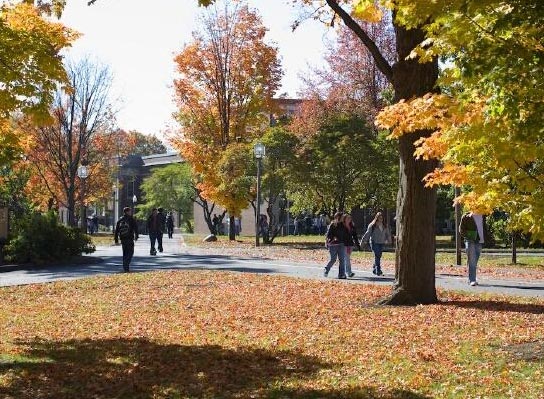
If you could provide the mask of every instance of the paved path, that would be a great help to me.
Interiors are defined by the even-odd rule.
[[[153,257],[149,255],[149,242],[147,236],[142,236],[136,245],[134,257],[130,271],[137,272],[160,270],[222,270],[226,271],[279,274],[302,278],[322,279],[323,265],[256,258],[236,258],[228,256],[207,254],[201,249],[184,247],[179,234],[172,239],[164,239],[165,252]],[[0,273],[0,286],[7,286],[75,279],[96,275],[114,274],[121,272],[121,246],[101,246],[91,255],[94,261],[89,264],[54,266],[29,270],[17,269]],[[544,297],[544,282],[527,282],[519,280],[502,280],[480,279],[480,285],[476,287],[469,287],[464,277],[439,274],[436,278],[437,286],[442,288],[478,292],[500,293],[523,296]],[[394,279],[393,275],[387,274],[382,277],[374,276],[370,271],[355,269],[356,277],[345,281],[347,283],[370,283],[391,285]],[[332,269],[328,279],[332,280],[337,270]]]

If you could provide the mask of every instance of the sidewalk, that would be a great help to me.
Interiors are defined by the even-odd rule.
[[[164,239],[164,252],[154,256],[149,256],[149,241],[147,236],[141,236],[135,247],[135,257],[131,266],[131,272],[141,272],[165,270],[208,270],[270,274],[279,274],[293,277],[331,281],[322,277],[323,265],[315,262],[294,262],[288,259],[273,259],[248,255],[244,256],[230,256],[225,253],[216,253],[204,248],[192,248],[185,246],[180,235],[175,235],[173,239]],[[94,254],[80,258],[77,262],[63,265],[49,265],[41,267],[31,267],[8,265],[2,267],[0,275],[0,286],[8,286],[28,284],[45,283],[60,280],[69,280],[101,275],[116,274],[122,271],[121,246],[99,246]],[[465,276],[452,275],[444,273],[436,275],[436,284],[438,288],[450,290],[460,290],[478,293],[487,293],[526,296],[531,297],[544,297],[544,281],[529,282],[520,280],[479,278],[480,285],[476,287],[469,287]],[[394,273],[388,272],[382,277],[375,276],[368,270],[356,266],[353,270],[356,274],[355,278],[341,281],[350,284],[364,283],[391,285],[394,281]]]

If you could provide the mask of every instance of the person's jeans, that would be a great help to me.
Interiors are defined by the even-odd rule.
[[[151,254],[155,252],[155,244],[157,239],[157,235],[159,235],[155,232],[149,232],[150,245],[150,252]]]
[[[351,261],[351,255],[353,251],[353,247],[351,246],[346,246],[345,248],[346,252],[345,261],[345,272],[347,276],[350,276],[352,274]]]
[[[329,261],[325,268],[326,272],[328,273],[338,258],[339,262],[339,271],[338,278],[345,277],[346,273],[345,270],[346,248],[344,244],[338,244],[336,245],[329,245],[330,260]]]
[[[122,249],[123,257],[123,268],[126,272],[127,271],[129,270],[129,266],[133,256],[134,252],[134,242],[131,238],[127,240],[121,240]]]
[[[374,258],[373,273],[376,274],[380,274],[382,273],[381,268],[381,259],[383,251],[384,244],[382,243],[371,243],[370,245],[372,250],[374,254]]]
[[[469,282],[476,282],[476,273],[477,263],[478,263],[482,248],[482,244],[471,240],[466,240],[465,245],[467,257],[468,271]]]

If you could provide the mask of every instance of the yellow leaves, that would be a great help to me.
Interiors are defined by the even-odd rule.
[[[3,6],[0,12],[0,57],[3,61],[0,67],[0,81],[2,85],[0,92],[0,116],[7,118],[13,111],[20,111],[25,114],[42,117],[46,116],[52,97],[51,92],[56,88],[56,84],[66,80],[66,75],[59,52],[77,38],[78,34],[59,23],[54,23],[42,17],[33,5],[25,2],[12,6]]]
[[[367,22],[380,22],[383,16],[383,13],[374,0],[356,0],[354,3],[353,16]]]

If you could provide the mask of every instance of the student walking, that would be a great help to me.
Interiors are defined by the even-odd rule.
[[[125,207],[123,210],[123,216],[117,221],[114,236],[115,245],[119,245],[119,240],[121,240],[123,259],[123,272],[129,272],[130,263],[134,253],[134,242],[139,238],[137,224],[135,220],[132,216],[130,207]]]
[[[157,208],[153,208],[151,215],[147,218],[147,228],[149,236],[150,242],[150,255],[156,255],[157,253],[155,246],[160,229],[160,222]]]
[[[163,234],[166,230],[166,216],[164,212],[163,208],[159,207],[158,210],[157,215],[159,223],[159,228],[157,232],[157,237],[158,251],[162,253],[163,251],[163,247],[162,242]]]
[[[339,261],[339,270],[338,279],[346,279],[345,266],[345,262],[346,252],[345,243],[347,239],[347,230],[341,220],[343,213],[338,211],[334,216],[333,220],[329,226],[326,235],[326,245],[329,250],[330,259],[325,268],[324,273],[324,277],[327,277],[330,270],[337,260]]]
[[[381,269],[381,261],[384,245],[391,243],[391,237],[390,232],[386,224],[382,213],[378,211],[373,220],[369,225],[361,240],[361,243],[369,241],[371,249],[374,254],[373,274],[380,276],[384,274]]]
[[[173,216],[172,212],[168,212],[166,216],[166,228],[167,230],[168,238],[173,238],[174,224]]]
[[[347,231],[345,245],[346,250],[345,261],[345,272],[348,278],[354,277],[355,273],[352,272],[351,263],[351,254],[355,246],[359,250],[361,249],[358,238],[356,230],[351,215],[345,213],[342,217],[342,222]]]
[[[459,226],[459,232],[463,240],[464,238],[467,257],[468,275],[469,283],[472,287],[478,285],[476,277],[477,266],[484,242],[484,225],[483,216],[484,215],[472,212],[468,212],[463,215]]]

